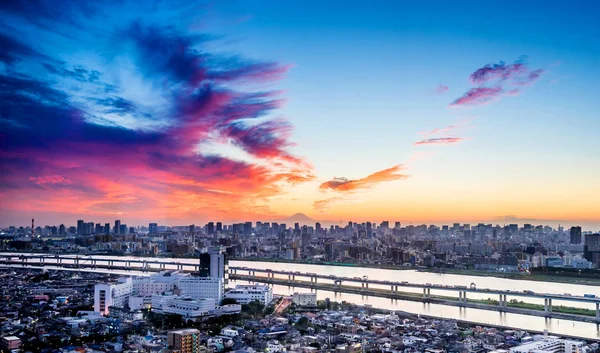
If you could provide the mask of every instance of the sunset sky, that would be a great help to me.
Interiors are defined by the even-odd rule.
[[[581,225],[590,230],[600,230],[600,28],[597,2],[539,1],[497,3],[474,1],[295,1],[264,0],[186,1],[22,1],[0,1],[0,166],[0,226],[25,225],[34,217],[38,224],[73,224],[78,218],[102,223],[119,219],[130,225],[156,222],[173,226],[211,221],[278,220],[300,211],[315,219],[335,221],[400,221],[404,224],[464,222],[521,223]]]

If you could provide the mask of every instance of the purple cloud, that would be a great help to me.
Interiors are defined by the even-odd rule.
[[[471,105],[479,105],[488,103],[491,100],[498,97],[502,94],[502,88],[498,86],[499,87],[478,87],[472,88],[463,95],[454,101],[450,106]]]
[[[469,77],[469,81],[475,86],[451,103],[450,106],[473,105],[479,105],[488,103],[492,100],[504,96],[514,96],[520,94],[521,90],[510,88],[510,86],[530,86],[538,80],[545,71],[542,69],[531,70],[525,62],[525,58],[510,64],[506,64],[502,62],[486,65],[473,72]]]
[[[436,89],[436,93],[441,94],[446,93],[449,89],[450,88],[446,85],[439,85]]]
[[[443,137],[441,138],[435,138],[425,139],[414,143],[414,145],[419,145],[438,144],[452,144],[460,142],[467,139],[459,137]]]

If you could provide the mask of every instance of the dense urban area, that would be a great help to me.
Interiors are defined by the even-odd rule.
[[[363,266],[418,269],[426,271],[456,271],[494,275],[542,275],[548,271],[566,278],[596,280],[600,252],[600,234],[585,232],[578,226],[569,229],[513,224],[504,226],[456,224],[449,226],[403,226],[399,223],[351,223],[324,228],[317,222],[314,226],[263,222],[226,225],[210,222],[204,226],[169,227],[151,223],[147,226],[129,227],[118,220],[113,225],[79,221],[76,226],[35,226],[33,219],[31,226],[5,228],[1,234],[1,249],[6,253],[42,253],[50,255],[123,255],[159,258],[182,257],[197,259],[195,271],[162,270],[139,275],[121,275],[78,271],[72,264],[68,270],[5,267],[0,272],[0,297],[1,351],[6,352],[165,352],[187,353],[210,352],[325,352],[348,353],[377,352],[483,352],[506,353],[550,352],[585,353],[598,351],[598,343],[573,337],[560,337],[551,333],[482,325],[357,305],[328,298],[317,300],[316,290],[298,289],[292,296],[273,293],[273,285],[253,283],[229,285],[228,264],[229,259],[300,262],[324,264],[352,263]]]

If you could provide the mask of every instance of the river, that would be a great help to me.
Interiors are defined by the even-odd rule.
[[[425,283],[469,286],[473,282],[479,288],[510,290],[518,291],[531,290],[537,293],[569,293],[574,295],[593,294],[600,295],[600,288],[596,286],[535,281],[506,279],[502,278],[421,272],[410,270],[394,270],[370,268],[320,265],[231,260],[229,266],[304,272],[347,277],[359,277],[366,276],[370,279],[400,281],[415,283]],[[318,290],[317,295],[318,299],[329,298],[336,301],[345,301],[360,305],[368,304],[378,308],[403,311],[415,314],[420,314],[453,319],[459,319],[483,324],[498,325],[540,331],[547,329],[551,333],[584,337],[590,339],[600,339],[600,328],[599,324],[578,322],[569,320],[555,319],[469,308],[462,308],[437,304],[431,304],[374,297],[366,297],[354,294],[338,293]],[[309,289],[274,285],[274,293],[284,295],[309,291]],[[564,305],[595,309],[590,304],[574,302],[562,302],[553,299],[553,305]],[[485,294],[468,293],[471,298],[484,299],[490,297],[495,300],[499,298]],[[174,259],[173,261],[188,264],[197,264],[197,259]],[[529,298],[517,298],[527,302],[543,304],[543,299]],[[94,255],[95,258],[111,259],[115,257]],[[126,256],[117,258],[124,260],[140,258]],[[446,292],[436,293],[433,289],[431,294],[450,295]],[[237,281],[230,281],[230,286],[235,285]],[[141,258],[151,261],[157,258]],[[47,262],[47,268],[52,269],[51,264]],[[411,290],[404,287],[404,291]],[[421,289],[414,289],[416,293]]]

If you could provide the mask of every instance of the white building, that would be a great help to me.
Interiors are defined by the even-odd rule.
[[[151,303],[152,311],[158,313],[163,313],[163,311],[164,307],[168,306],[168,304],[179,297],[180,296],[172,294],[168,295],[163,294],[161,295],[153,295],[151,299]]]
[[[295,305],[303,307],[316,307],[317,305],[317,294],[315,293],[299,293],[295,292],[293,296],[293,300],[292,300]]]
[[[132,279],[128,277],[118,279],[118,283],[99,283],[95,285],[94,292],[94,311],[99,312],[104,315],[108,315],[108,308],[112,306],[123,307],[128,303],[129,297],[132,297],[133,289]]]
[[[528,353],[532,352],[541,353],[585,353],[585,342],[576,341],[556,338],[543,338],[545,339],[526,343],[509,349],[511,353]]]
[[[271,287],[264,285],[255,284],[253,285],[238,285],[233,289],[226,293],[225,298],[235,299],[239,304],[247,304],[253,301],[258,301],[267,306],[273,299],[273,292]]]
[[[224,284],[224,278],[187,276],[189,277],[184,277],[179,280],[179,288],[182,294],[190,297],[193,299],[199,299],[210,298],[215,300],[215,303],[219,304],[223,298]]]
[[[206,298],[195,300],[188,298],[179,297],[170,301],[167,305],[163,306],[163,313],[179,315],[185,318],[195,318],[205,316],[213,315],[216,307],[215,300],[211,298]]]
[[[150,296],[143,296],[145,297],[137,296],[131,296],[128,303],[129,305],[129,309],[133,311],[152,308],[151,307],[151,301],[152,297]]]
[[[178,288],[181,279],[190,276],[187,274],[182,274],[175,271],[167,271],[152,275],[147,278],[135,278],[133,281],[133,291],[135,296],[149,296],[166,292],[173,291]]]

